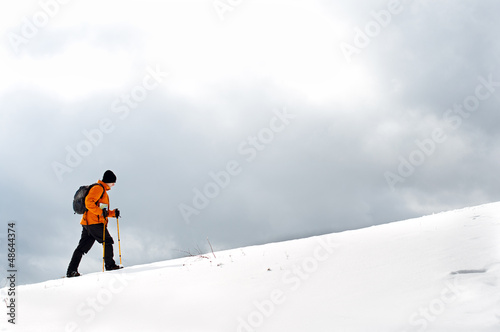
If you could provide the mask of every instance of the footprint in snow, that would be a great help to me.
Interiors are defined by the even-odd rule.
[[[464,274],[485,273],[488,271],[485,269],[469,269],[467,270],[461,270],[455,271],[450,273],[451,275]]]

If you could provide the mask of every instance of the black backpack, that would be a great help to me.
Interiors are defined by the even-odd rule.
[[[87,196],[91,188],[97,185],[99,185],[103,188],[103,192],[100,197],[99,200],[101,199],[105,191],[105,189],[102,185],[98,183],[95,183],[91,185],[82,186],[77,190],[74,196],[73,203],[73,209],[75,214],[84,214],[87,210],[85,203],[86,196]]]

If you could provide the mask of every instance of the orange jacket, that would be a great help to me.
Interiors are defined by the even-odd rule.
[[[91,188],[88,194],[85,199],[85,205],[88,211],[85,212],[80,223],[82,225],[90,225],[94,224],[103,223],[107,226],[107,218],[103,218],[103,210],[99,207],[101,203],[106,205],[109,212],[108,217],[115,217],[115,210],[111,210],[109,207],[109,197],[106,192],[111,189],[109,186],[100,180],[97,183],[101,185],[96,185]],[[103,191],[103,187],[106,189]]]

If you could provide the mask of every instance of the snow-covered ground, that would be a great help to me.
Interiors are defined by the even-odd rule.
[[[2,314],[1,330],[46,332],[69,331],[147,331],[200,332],[303,331],[322,332],[351,331],[381,332],[438,331],[468,332],[475,331],[500,331],[500,203],[493,203],[364,229],[284,242],[217,252],[198,257],[187,258],[129,267],[119,271],[89,274],[78,278],[52,280],[41,283],[17,287],[16,326],[7,323],[8,315]],[[2,301],[8,298],[6,289],[1,289]]]

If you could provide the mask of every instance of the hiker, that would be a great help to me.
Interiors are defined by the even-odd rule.
[[[117,209],[109,210],[109,197],[107,193],[115,184],[116,180],[115,174],[108,169],[104,174],[101,180],[91,187],[85,199],[85,206],[87,210],[84,214],[80,223],[83,227],[80,241],[73,254],[67,270],[67,277],[75,277],[80,276],[78,269],[82,256],[88,252],[96,241],[101,244],[105,242],[104,254],[105,270],[114,270],[123,268],[116,264],[113,258],[113,239],[107,229],[108,217],[119,217],[121,212]]]

